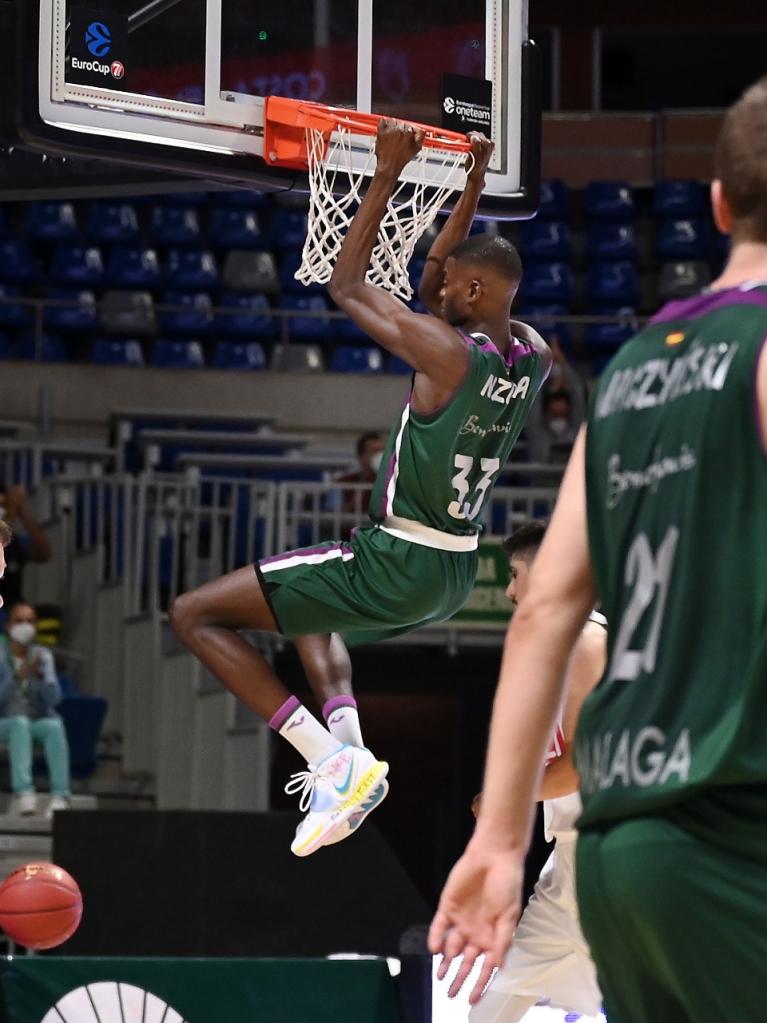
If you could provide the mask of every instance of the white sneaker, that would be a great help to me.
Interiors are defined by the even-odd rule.
[[[45,815],[48,820],[52,819],[55,812],[69,809],[70,803],[68,798],[59,795],[55,795],[50,798]]]
[[[13,800],[9,809],[9,812],[14,815],[26,816],[30,816],[35,814],[37,810],[37,794],[34,792],[24,792],[16,795]]]
[[[346,822],[342,824],[325,840],[324,845],[331,845],[344,840],[356,831],[370,812],[381,804],[388,794],[389,790],[389,782],[385,779],[361,805],[359,809],[350,816]]]
[[[300,810],[308,812],[298,828],[290,850],[297,856],[308,856],[319,848],[368,798],[388,774],[388,763],[377,760],[370,751],[346,745],[316,766],[308,765],[308,770],[294,774],[284,789],[288,794],[301,792]]]

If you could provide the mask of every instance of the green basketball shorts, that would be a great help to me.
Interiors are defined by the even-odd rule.
[[[377,527],[357,529],[349,542],[329,542],[268,558],[254,566],[281,633],[289,637],[310,634],[341,633],[350,645],[373,642],[403,634],[428,624],[446,621],[463,606],[473,587],[478,563],[477,551],[448,552],[398,538]]]
[[[767,897],[767,816],[726,828],[736,815],[723,813],[721,804],[704,828],[702,814],[686,818],[684,808],[664,816],[639,818],[618,823],[603,831],[586,831],[579,837],[577,851],[577,889],[582,928],[592,950],[609,1023],[763,1023],[767,996]],[[748,828],[762,833],[756,850],[753,838],[738,839]]]

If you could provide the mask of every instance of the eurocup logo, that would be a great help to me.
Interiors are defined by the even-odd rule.
[[[111,73],[114,78],[119,80],[123,78],[125,74],[125,68],[122,62],[118,61],[114,61],[111,66]]]
[[[107,25],[102,22],[93,22],[88,27],[86,31],[85,40],[88,50],[93,56],[100,57],[104,57],[110,52],[112,43],[111,32]]]
[[[445,112],[449,114],[454,113],[455,109],[455,102],[453,98],[449,96],[446,96],[443,102],[443,107]]]

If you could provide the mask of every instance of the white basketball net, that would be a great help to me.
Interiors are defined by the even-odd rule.
[[[307,236],[303,251],[302,264],[294,276],[304,284],[329,282],[346,232],[361,201],[375,163],[375,138],[369,138],[369,154],[362,170],[354,170],[352,160],[352,131],[342,127],[333,132],[327,150],[322,131],[310,128],[306,131],[311,196]],[[413,294],[407,268],[419,238],[428,228],[455,187],[447,182],[466,161],[466,152],[424,147],[409,167],[408,182],[401,181],[392,194],[381,222],[367,277],[368,282],[387,289],[407,302]],[[338,175],[347,176],[349,185],[339,197],[335,194]],[[355,136],[357,146],[361,136]]]

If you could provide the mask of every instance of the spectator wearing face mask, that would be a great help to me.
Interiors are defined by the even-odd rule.
[[[356,450],[359,466],[357,471],[346,474],[338,478],[337,482],[341,484],[345,483],[366,484],[371,487],[375,481],[385,447],[385,436],[379,432],[369,431],[360,436],[357,442]],[[349,513],[356,513],[363,515],[367,507],[369,495],[365,492],[361,493],[359,488],[351,488],[342,490],[342,511]]]
[[[583,382],[566,358],[556,339],[551,339],[551,346],[554,359],[550,375],[531,410],[526,427],[529,461],[535,463],[562,465],[566,463],[572,445],[585,416],[586,398]]]
[[[18,603],[9,609],[6,635],[0,637],[0,741],[8,746],[14,797],[13,811],[22,815],[33,815],[37,809],[37,799],[32,774],[32,747],[34,740],[42,744],[50,776],[51,798],[47,813],[68,808],[70,794],[69,751],[63,722],[54,709],[62,698],[51,652],[36,643],[37,617],[34,608],[24,603]]]
[[[52,553],[49,540],[45,532],[32,514],[26,488],[21,485],[6,488],[0,483],[0,519],[4,519],[13,529],[13,535],[5,550],[6,569],[5,576],[0,584],[0,593],[7,607],[23,600],[23,579],[24,567],[27,562],[45,562],[51,559]]]

